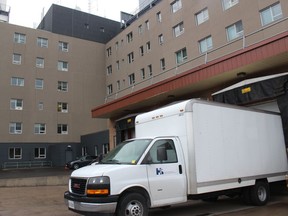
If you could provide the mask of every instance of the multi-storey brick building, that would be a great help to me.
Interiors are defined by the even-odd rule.
[[[149,110],[182,99],[194,97],[211,98],[211,93],[242,80],[243,75],[247,78],[257,77],[269,74],[276,74],[287,71],[288,1],[258,0],[254,1],[244,0],[177,0],[159,1],[151,1],[149,5],[125,23],[124,30],[106,44],[106,79],[107,95],[104,104],[93,109],[92,114],[95,118],[101,117],[110,119],[110,145],[117,143],[122,140],[134,136],[133,119],[137,113]]]
[[[0,22],[0,49],[3,54],[0,60],[1,91],[0,96],[1,105],[0,112],[1,117],[0,130],[0,162],[24,160],[35,160],[40,159],[56,161],[56,165],[62,165],[71,152],[67,146],[71,146],[74,154],[83,153],[97,154],[113,147],[122,140],[134,136],[134,119],[137,114],[175,101],[193,97],[211,99],[212,93],[246,78],[259,77],[265,75],[287,72],[288,42],[288,2],[284,0],[199,0],[195,1],[185,0],[154,0],[133,16],[127,15],[121,24],[80,12],[54,5],[45,16],[37,30],[29,29]],[[45,157],[40,152],[45,151]],[[109,128],[109,133],[104,130]]]

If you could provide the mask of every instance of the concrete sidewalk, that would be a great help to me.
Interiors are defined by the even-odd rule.
[[[0,170],[0,187],[13,187],[34,186],[49,186],[68,185],[69,178],[72,171],[70,170],[65,170],[64,167],[56,167],[52,168],[42,168],[14,169]]]

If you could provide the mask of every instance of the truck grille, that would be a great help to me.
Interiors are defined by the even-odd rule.
[[[81,179],[75,178],[71,178],[71,189],[72,193],[74,193],[80,195],[85,195],[86,189],[86,187],[87,179]]]

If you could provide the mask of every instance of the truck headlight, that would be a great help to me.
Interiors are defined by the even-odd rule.
[[[87,188],[87,195],[90,196],[106,196],[110,194],[110,178],[106,176],[103,176],[99,177],[95,177],[89,178]]]

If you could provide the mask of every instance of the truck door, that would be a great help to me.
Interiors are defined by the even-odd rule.
[[[178,141],[174,139],[160,139],[154,142],[154,143],[145,157],[142,164],[146,164],[147,170],[147,175],[149,183],[149,187],[151,195],[151,203],[153,207],[172,204],[187,201],[187,196],[186,191],[187,191],[185,171],[182,153],[182,151],[179,155],[180,150]]]

